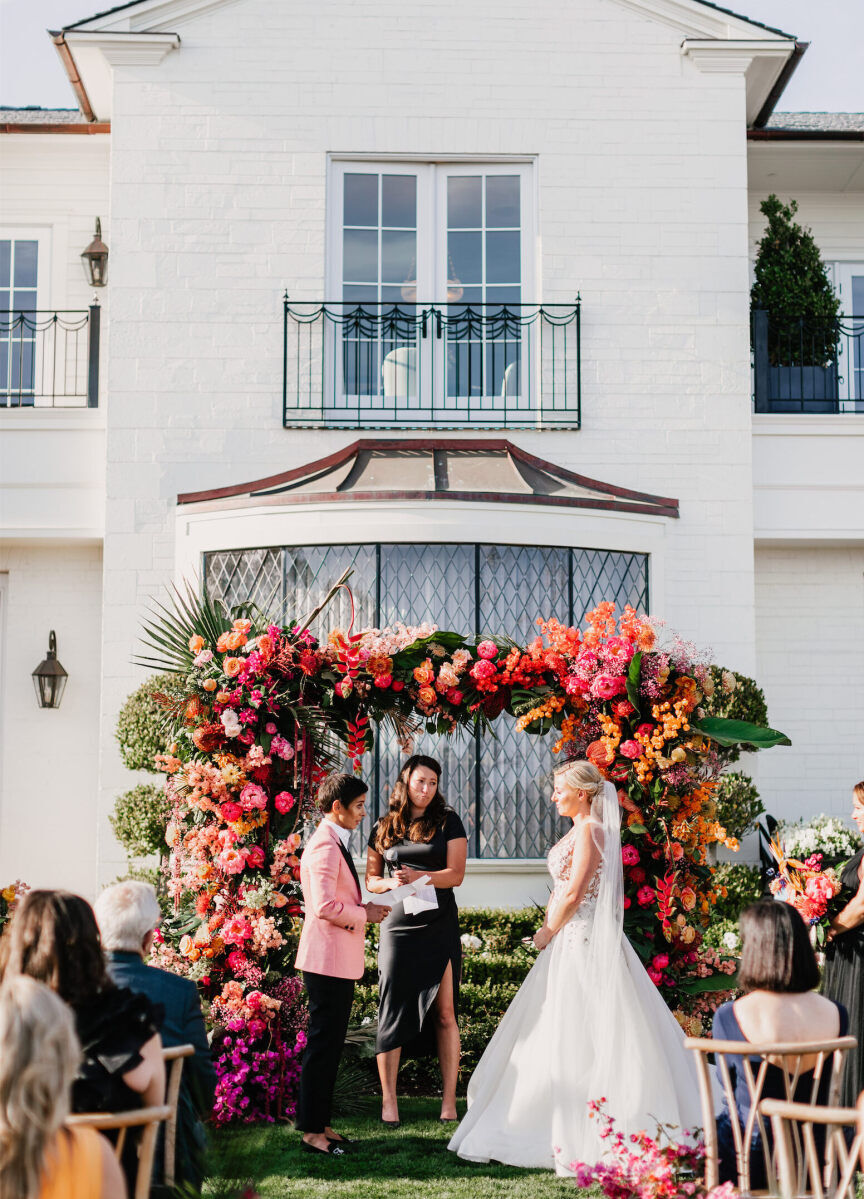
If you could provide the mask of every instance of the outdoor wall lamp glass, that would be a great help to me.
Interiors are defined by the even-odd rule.
[[[33,680],[40,708],[59,708],[68,678],[68,674],[57,659],[55,631],[51,630],[49,637],[49,645],[46,657],[32,673]]]
[[[101,239],[101,221],[97,216],[95,226],[95,235],[93,239],[81,255],[85,276],[89,284],[94,287],[104,287],[107,282],[108,247]]]

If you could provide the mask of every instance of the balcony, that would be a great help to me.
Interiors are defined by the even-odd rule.
[[[98,408],[99,374],[100,307],[95,304],[85,310],[48,311],[38,310],[0,310],[0,408]]]
[[[751,316],[751,337],[754,411],[758,413],[794,413],[817,414],[864,413],[864,316],[843,316],[822,320],[806,319],[793,316],[773,317],[765,310],[755,309]]]
[[[286,296],[284,303],[283,378],[283,422],[286,427],[385,428],[579,428],[581,415],[581,300],[570,304],[456,303],[443,304],[343,303],[292,304]]]

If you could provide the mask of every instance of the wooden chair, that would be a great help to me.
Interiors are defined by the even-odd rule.
[[[864,1135],[859,1127],[859,1112],[853,1108],[824,1107],[767,1099],[760,1104],[761,1114],[770,1118],[774,1135],[775,1157],[782,1199],[800,1199],[806,1195],[816,1199],[856,1199],[856,1178]],[[824,1164],[815,1140],[814,1126],[825,1129]],[[844,1131],[849,1128],[853,1130],[849,1141]]]
[[[176,1152],[177,1113],[184,1058],[194,1056],[195,1048],[190,1044],[171,1047],[163,1047],[162,1054],[168,1072],[166,1094],[166,1103],[172,1111],[166,1123],[164,1153],[164,1182],[167,1187],[173,1187],[175,1179]]]
[[[68,1116],[66,1123],[72,1127],[88,1127],[103,1131],[119,1130],[115,1147],[115,1156],[119,1159],[122,1153],[127,1129],[141,1127],[142,1131],[138,1149],[138,1162],[134,1192],[130,1199],[148,1199],[151,1183],[157,1136],[159,1124],[165,1122],[170,1118],[172,1109],[166,1104],[117,1113],[85,1113]]]
[[[743,1199],[751,1195],[778,1194],[777,1176],[765,1119],[759,1111],[769,1064],[783,1070],[785,1098],[791,1102],[804,1072],[801,1062],[807,1058],[816,1058],[806,1102],[814,1104],[826,1075],[828,1079],[827,1106],[836,1106],[845,1056],[858,1042],[849,1036],[826,1041],[802,1043],[753,1043],[737,1041],[717,1041],[705,1038],[687,1038],[684,1045],[694,1053],[700,1090],[706,1154],[706,1190],[719,1184],[719,1152],[715,1110],[715,1089],[712,1085],[709,1054],[715,1057],[716,1069],[729,1114],[735,1150],[738,1188]],[[743,1058],[743,1073],[750,1101],[750,1109],[744,1128],[738,1118],[729,1061],[731,1057]],[[751,1146],[755,1130],[760,1136],[768,1189],[755,1192],[751,1187]]]

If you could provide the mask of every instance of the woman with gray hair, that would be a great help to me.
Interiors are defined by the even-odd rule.
[[[216,1082],[198,991],[194,982],[164,970],[145,964],[161,915],[154,887],[147,883],[129,880],[107,887],[97,899],[94,908],[106,954],[108,972],[116,984],[141,994],[165,1010],[161,1030],[162,1042],[166,1047],[193,1044],[196,1055],[185,1060],[179,1097],[176,1182],[187,1181],[198,1187],[203,1179],[206,1139],[202,1121],[208,1118],[212,1111]],[[157,1182],[162,1157],[157,1153]]]
[[[63,1128],[70,1109],[70,1090],[81,1055],[71,1010],[46,986],[23,974],[12,977],[0,987],[0,1112],[0,1194],[5,1199],[125,1199],[126,1189],[122,1173],[108,1140],[90,1128]]]

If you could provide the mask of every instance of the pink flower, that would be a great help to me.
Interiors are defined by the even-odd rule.
[[[610,666],[624,667],[633,657],[635,647],[632,642],[620,637],[611,637],[601,648],[601,656]]]
[[[446,694],[446,699],[452,704],[457,706],[463,702],[463,692],[459,689],[454,687],[449,689]]]
[[[239,804],[232,802],[226,802],[221,807],[220,811],[223,819],[228,823],[232,823],[240,819],[242,813],[242,809]]]
[[[236,874],[241,872],[245,867],[245,858],[239,851],[234,848],[227,848],[219,855],[218,860],[219,865],[224,872],[228,874]]]
[[[497,647],[491,640],[483,640],[477,647],[477,654],[482,659],[496,659],[498,651]]]
[[[245,854],[247,865],[254,868],[259,868],[264,864],[265,856],[263,848],[258,845],[252,845],[245,850]]]
[[[644,723],[640,724],[636,730],[636,735],[642,737],[650,737],[655,726],[649,722]]]
[[[265,726],[265,732],[269,735],[276,734],[277,730],[277,726],[272,722],[268,722]]]
[[[637,902],[640,906],[644,907],[648,906],[654,902],[656,895],[652,887],[645,885],[640,888],[637,893]]]
[[[584,678],[590,678],[599,668],[600,662],[596,653],[589,649],[583,649],[580,653],[575,665],[577,673]]]
[[[374,685],[381,689],[385,689],[390,688],[393,682],[392,674],[386,674],[380,675],[374,678]]]
[[[395,679],[392,684],[392,690],[395,692],[400,692],[404,687],[404,681],[397,679]]]
[[[334,690],[341,698],[347,698],[353,689],[353,680],[349,677],[347,677],[336,683]]]
[[[624,756],[630,759],[635,759],[641,756],[643,752],[643,747],[639,742],[632,740],[623,741],[619,746],[619,752]]]
[[[277,794],[274,799],[274,805],[277,811],[281,814],[285,814],[291,810],[295,804],[295,798],[290,792],[284,791]]]
[[[239,950],[234,950],[228,955],[226,960],[228,965],[231,970],[237,972],[243,969],[247,964],[248,958]]]
[[[654,956],[652,964],[655,969],[662,971],[668,967],[669,963],[669,956],[665,953],[661,953]]]
[[[631,845],[626,845],[622,847],[622,861],[625,865],[632,866],[637,864],[640,860],[640,856],[636,848]]]
[[[496,669],[494,665],[491,661],[485,659],[481,659],[472,666],[469,672],[474,679],[479,681],[491,678],[496,674]]]
[[[663,973],[649,965],[646,972],[653,983],[657,986],[659,986],[663,980]]]
[[[203,650],[198,654],[196,656],[193,661],[193,665],[199,667],[208,664],[213,658],[213,651],[209,650]]]
[[[253,935],[252,927],[245,918],[239,915],[235,915],[224,924],[221,930],[222,938],[226,944],[241,945],[244,940],[250,939]]]
[[[261,787],[255,784],[249,783],[241,791],[240,798],[240,802],[244,810],[258,809],[259,810],[266,810],[267,804],[267,796]]]
[[[249,745],[253,744],[256,736],[252,730],[247,728],[242,731],[238,736],[237,739],[244,744]]]
[[[283,760],[291,760],[294,756],[294,749],[284,737],[276,735],[271,742],[271,752],[275,754]]]
[[[591,685],[591,695],[599,699],[609,699],[626,690],[626,683],[624,677],[605,674],[598,674],[594,679]]]
[[[250,1033],[254,1038],[262,1035],[266,1029],[266,1025],[265,1022],[259,1019],[253,1019],[248,1022],[247,1027]]]

